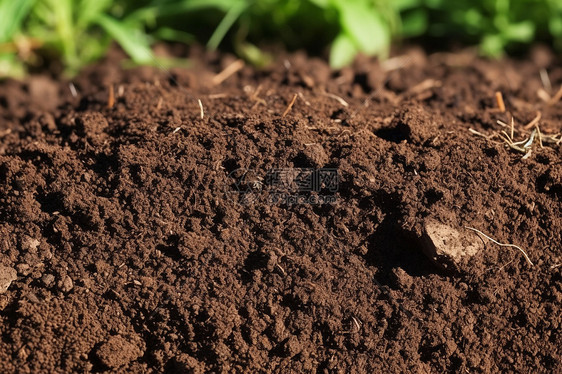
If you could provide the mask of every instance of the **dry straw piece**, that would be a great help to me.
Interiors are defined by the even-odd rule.
[[[523,249],[516,245],[512,244],[507,244],[501,243],[483,233],[483,232],[477,229],[470,227],[465,227],[468,229],[474,231],[487,239],[500,246],[505,247],[512,247],[518,249],[524,256],[527,262],[532,266],[534,265],[527,254]]]
[[[283,118],[289,113],[293,106],[298,96],[298,94],[294,94],[292,98],[292,99],[288,105],[286,109],[282,115],[282,119]]]
[[[537,112],[536,117],[529,123],[522,127],[522,130],[516,130],[513,116],[509,125],[499,119],[496,123],[506,129],[509,129],[509,133],[505,130],[497,131],[491,134],[485,134],[471,128],[468,130],[473,134],[482,137],[489,141],[496,142],[493,138],[498,138],[506,145],[510,148],[516,151],[524,154],[522,159],[526,159],[530,157],[533,149],[533,145],[537,142],[540,148],[544,148],[544,144],[552,146],[558,145],[562,143],[562,136],[560,133],[556,134],[545,134],[540,131],[539,124],[542,116],[541,112]],[[515,132],[523,134],[526,137],[520,141],[515,141]],[[533,127],[532,131],[528,132]]]
[[[109,86],[109,90],[108,101],[108,105],[107,103],[108,108],[112,108],[114,106],[115,102],[115,97],[114,88],[112,84],[110,85]]]
[[[498,91],[498,92],[495,93],[496,100],[498,108],[500,111],[500,112],[504,113],[506,110],[505,104],[504,102],[502,93]]]
[[[218,85],[240,70],[245,66],[244,61],[240,60],[236,60],[212,78],[212,81],[213,85]]]
[[[204,110],[202,102],[199,98],[198,100],[198,104],[200,109],[200,118],[203,119],[204,119]]]

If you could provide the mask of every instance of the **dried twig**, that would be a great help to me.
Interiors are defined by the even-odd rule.
[[[552,87],[551,83],[547,70],[543,68],[543,69],[540,70],[540,77],[544,88],[547,92],[551,92],[552,91]]]
[[[304,94],[303,96],[302,92],[298,92],[298,95],[305,104],[305,105],[310,106],[311,106],[311,103],[305,99]]]
[[[298,94],[294,94],[292,99],[288,105],[286,109],[282,115],[282,118],[284,118],[289,112],[292,108],[298,96]]]
[[[262,89],[262,85],[260,84],[254,91],[252,95],[250,96],[250,100],[255,101],[255,103],[252,107],[252,109],[256,108],[259,104],[261,104],[265,106],[267,106],[267,105],[266,101],[258,96],[260,93]]]
[[[524,126],[522,127],[526,130],[528,130],[538,124],[542,116],[542,113],[539,111],[538,110],[536,116],[534,119]]]
[[[75,98],[76,98],[78,94],[75,86],[71,81],[69,84],[69,89],[71,93],[71,95]]]
[[[9,135],[12,131],[12,129],[8,128],[8,129],[1,131],[0,132],[0,138],[5,137],[3,136]]]
[[[503,96],[501,92],[497,91],[495,94],[497,105],[498,108],[500,112],[504,113],[506,110],[505,104],[503,98]]]
[[[476,232],[496,244],[502,247],[512,247],[518,249],[524,256],[526,260],[531,266],[534,265],[527,254],[523,249],[516,245],[512,244],[507,244],[501,243],[490,237],[485,234],[479,230],[475,229],[476,228],[468,227],[466,225],[466,228]]]
[[[212,78],[212,81],[213,85],[218,85],[240,70],[245,66],[244,61],[243,61],[239,59],[229,65],[219,73]]]
[[[202,102],[199,98],[198,101],[198,102],[200,109],[200,118],[203,119],[204,117],[204,110]]]
[[[425,80],[409,89],[402,95],[399,96],[414,96],[419,94],[425,91],[435,87],[440,87],[442,84],[442,82],[437,80],[433,79],[430,78]]]
[[[545,102],[549,102],[551,99],[551,98],[550,94],[543,89],[544,88],[539,88],[537,91],[537,96],[542,100]]]
[[[115,97],[114,88],[112,84],[110,85],[109,86],[109,91],[107,107],[110,108],[111,108],[114,106],[115,102]]]
[[[208,98],[212,100],[217,99],[224,98],[228,96],[226,93],[217,93],[215,94],[211,94],[207,96]]]
[[[396,70],[401,69],[413,64],[415,62],[415,58],[410,55],[403,55],[390,58],[381,62],[381,66],[382,70],[386,73]]]
[[[336,100],[342,105],[345,107],[348,107],[349,105],[344,99],[334,94],[329,93],[325,92],[324,95],[331,98]]]
[[[488,135],[484,134],[478,131],[473,129],[474,128],[469,128],[469,132],[470,132],[475,135],[482,137],[486,139],[490,139],[494,137],[495,135],[496,134]]]
[[[546,104],[550,106],[555,104],[562,99],[562,85],[559,90],[557,92]]]
[[[355,317],[352,317],[352,320],[356,328],[358,333],[361,329],[360,323],[358,321]]]

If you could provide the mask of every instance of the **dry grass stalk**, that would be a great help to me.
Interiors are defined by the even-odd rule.
[[[325,92],[324,95],[330,98],[337,100],[342,106],[347,107],[350,105],[342,98],[334,94],[329,93]]]
[[[289,113],[293,106],[298,96],[298,94],[294,94],[292,99],[288,105],[286,109],[282,115],[282,119],[283,118]]]
[[[534,119],[524,126],[522,127],[526,130],[528,130],[538,124],[542,116],[542,113],[539,111],[538,110],[536,116]]]
[[[496,244],[503,247],[512,247],[518,249],[524,256],[526,261],[532,266],[534,265],[525,251],[520,247],[516,245],[512,244],[507,244],[501,243],[490,237],[485,234],[481,231],[471,227],[466,227],[466,228],[476,232],[477,233]]]
[[[212,81],[213,85],[219,85],[231,76],[240,70],[245,66],[244,61],[243,61],[239,59],[235,61],[229,65],[219,73],[212,78]]]
[[[550,106],[555,104],[562,99],[562,85],[559,90],[557,92],[546,104]]]
[[[202,102],[199,98],[198,100],[198,104],[200,109],[200,118],[203,119],[204,119],[204,110]]]

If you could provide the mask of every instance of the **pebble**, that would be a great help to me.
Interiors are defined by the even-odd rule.
[[[17,271],[20,275],[25,276],[29,275],[31,273],[31,269],[29,265],[25,263],[21,263],[17,265],[16,266]]]
[[[30,251],[34,251],[39,247],[40,243],[40,241],[35,238],[29,237],[30,236],[25,236],[22,243],[22,249]]]
[[[0,294],[2,294],[6,292],[11,284],[11,283],[17,279],[17,271],[11,267],[0,265]]]
[[[71,278],[68,275],[64,277],[62,283],[60,287],[63,292],[68,292],[72,290],[73,288],[73,282]]]
[[[42,276],[41,279],[45,286],[49,287],[53,284],[55,279],[54,275],[50,274],[46,274]]]
[[[461,231],[433,219],[427,219],[424,223],[424,233],[422,237],[422,248],[425,254],[435,263],[442,268],[446,270],[461,272],[467,261],[472,257],[479,253],[483,248],[483,244],[480,238],[473,232],[466,230]]]

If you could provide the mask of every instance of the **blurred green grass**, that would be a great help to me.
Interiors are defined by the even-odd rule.
[[[270,44],[280,45],[288,49],[303,48],[314,54],[329,50],[330,63],[335,69],[349,64],[358,53],[386,57],[392,44],[411,39],[418,43],[446,48],[453,42],[469,45],[478,45],[482,54],[496,57],[513,50],[523,50],[539,40],[560,49],[562,45],[562,1],[555,0],[313,0],[35,0],[0,0],[0,76],[22,76],[29,67],[45,66],[47,61],[58,61],[68,75],[75,74],[83,66],[103,56],[113,41],[117,42],[135,64],[159,64],[152,55],[150,47],[155,41],[164,40],[189,44],[195,41],[206,43],[209,49],[228,48],[255,65],[265,65],[271,58],[259,47]]]

